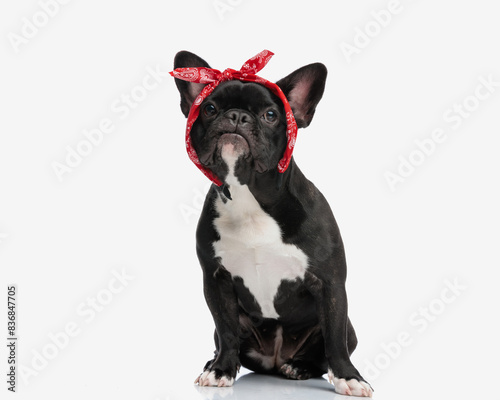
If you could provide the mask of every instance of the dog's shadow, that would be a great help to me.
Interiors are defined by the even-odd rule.
[[[346,396],[336,394],[332,385],[322,378],[316,378],[302,381],[285,379],[278,376],[249,373],[237,379],[232,387],[225,387],[221,388],[213,387],[201,387],[196,385],[195,387],[203,400],[265,400],[269,399],[276,400],[286,399],[303,400],[307,399],[322,400],[340,400]]]

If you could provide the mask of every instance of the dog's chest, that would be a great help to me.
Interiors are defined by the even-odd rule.
[[[246,185],[232,184],[231,186],[231,193],[232,199],[224,203],[219,197],[216,201],[215,206],[219,215],[214,221],[215,227],[220,236],[220,240],[213,243],[216,256],[221,258],[222,265],[235,277],[240,277],[261,308],[264,318],[279,318],[274,306],[274,299],[283,280],[293,280],[304,277],[308,262],[306,254],[295,246],[283,242],[280,228],[276,221],[268,214],[264,212]]]

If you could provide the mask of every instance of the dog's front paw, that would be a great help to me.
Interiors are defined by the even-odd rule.
[[[223,372],[222,370],[216,369],[211,370],[207,369],[201,374],[196,379],[194,383],[200,386],[228,387],[232,386],[234,382],[234,378],[228,374]]]
[[[336,377],[330,368],[328,371],[328,376],[329,382],[333,384],[336,392],[343,395],[349,395],[363,397],[372,397],[373,393],[371,386],[360,377],[360,379],[354,378],[347,380],[343,378]]]

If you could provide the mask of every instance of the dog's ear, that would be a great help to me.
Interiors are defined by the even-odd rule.
[[[205,85],[205,84],[189,82],[175,78],[175,82],[181,97],[181,110],[187,118],[192,104]],[[185,51],[179,51],[174,58],[174,69],[180,68],[199,67],[210,67],[206,61],[191,52]]]
[[[292,109],[298,128],[304,128],[308,126],[312,120],[316,107],[322,97],[324,90],[327,73],[325,65],[318,63],[314,63],[305,66],[295,71],[286,77],[280,80],[276,83],[281,89],[287,98]]]

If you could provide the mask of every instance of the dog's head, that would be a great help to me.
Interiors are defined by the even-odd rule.
[[[257,83],[232,80],[220,83],[200,106],[200,113],[191,130],[191,141],[201,164],[212,171],[223,182],[226,178],[231,167],[241,184],[257,178],[259,174],[274,171],[283,155],[287,141],[286,130],[287,126],[284,106],[281,100],[266,87]],[[324,64],[316,63],[302,67],[276,83],[286,96],[291,107],[298,127],[307,127],[312,119],[317,105],[323,94],[327,72]],[[186,118],[194,101],[205,85],[176,79],[176,84],[181,96],[181,109]],[[174,68],[210,67],[204,60],[190,52],[182,51],[175,56]]]

